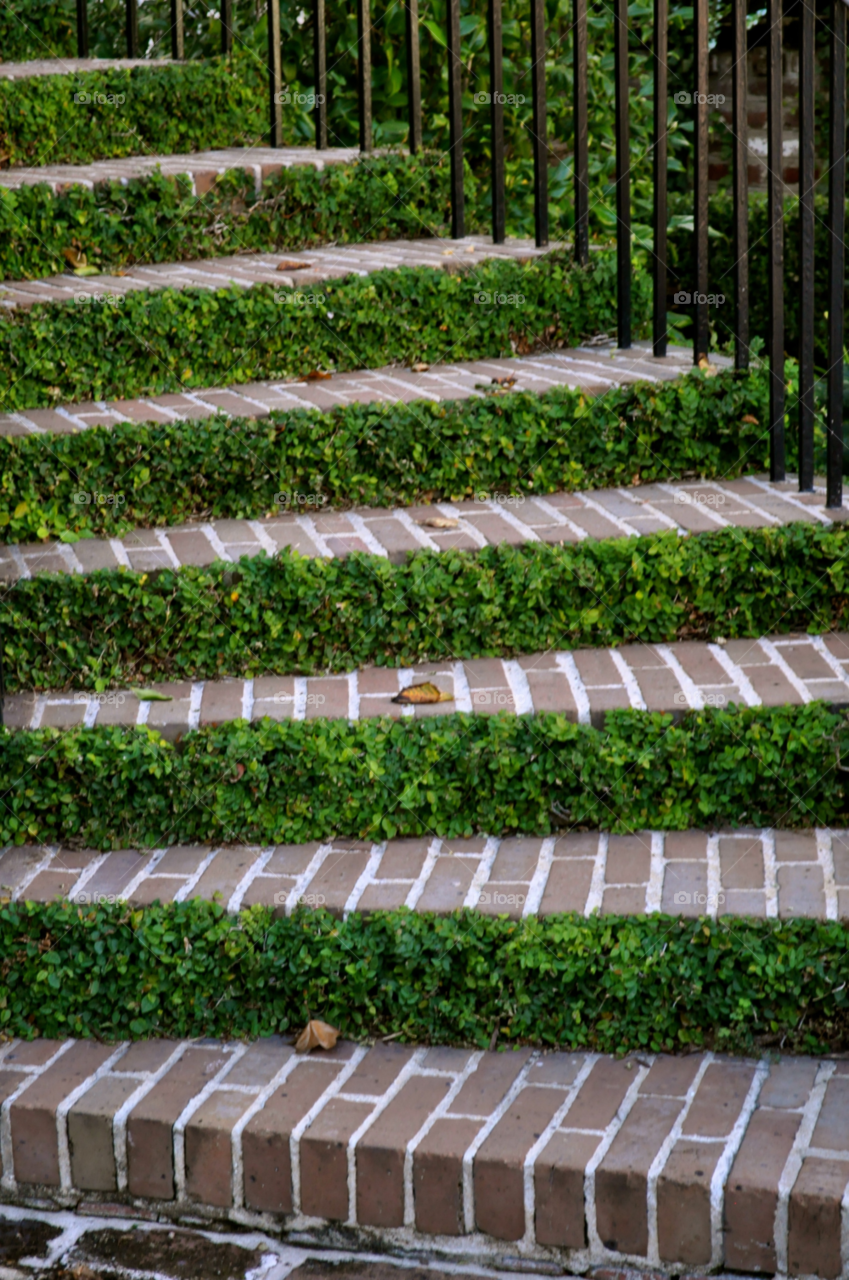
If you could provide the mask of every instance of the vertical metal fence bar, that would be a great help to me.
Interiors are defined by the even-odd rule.
[[[87,0],[76,0],[77,49],[77,56],[86,59],[89,55],[89,44]]]
[[[770,477],[774,481],[785,480],[785,455],[784,322],[783,276],[784,256],[783,213],[782,46],[782,0],[768,0],[767,118],[768,136],[768,196],[769,310],[770,317],[768,338],[769,382]]]
[[[573,101],[574,147],[573,163],[574,173],[574,240],[576,261],[582,266],[589,262],[589,195],[588,170],[588,139],[587,0],[573,0]]]
[[[184,27],[183,0],[171,0],[170,10],[171,24],[171,55],[173,60],[183,60],[185,51],[184,44]]]
[[[654,230],[653,355],[664,358],[667,352],[667,213],[668,87],[668,0],[654,0],[654,93],[653,116],[654,144],[653,150],[654,188]]]
[[[504,152],[503,51],[502,0],[489,0],[488,10],[490,90],[490,114],[492,161],[491,174],[492,230],[493,242],[499,244],[504,242],[506,233],[505,158]]]
[[[847,12],[844,0],[834,0],[831,13],[831,35],[829,133],[829,249],[827,415],[827,508],[842,506],[843,486],[843,371],[845,264],[846,107],[846,60]]]
[[[615,0],[614,24],[615,28],[615,134],[616,168],[617,244],[617,327],[619,348],[631,347],[631,229],[630,206],[630,163],[628,45],[628,0]]]
[[[535,238],[537,247],[545,247],[549,241],[547,115],[545,61],[546,52],[545,33],[545,0],[531,0],[532,96],[533,124]]]
[[[314,112],[315,128],[315,144],[317,149],[327,149],[327,83],[326,60],[326,25],[325,0],[313,0],[313,12],[314,40],[313,44],[314,78],[316,101]]]
[[[708,0],[695,0],[694,9],[695,25],[694,180],[694,279],[695,294],[693,312],[694,318],[693,351],[695,364],[707,357],[709,346],[708,303],[708,114]]]
[[[357,0],[358,58],[358,98],[360,151],[365,153],[372,149],[372,107],[371,84],[371,33],[370,0]]]
[[[406,0],[405,6],[406,16],[405,34],[408,94],[409,145],[410,154],[415,154],[422,149],[422,114],[418,0]]]
[[[232,52],[233,42],[233,7],[232,0],[220,0],[221,42],[221,53],[226,55]]]
[[[272,147],[282,146],[282,75],[279,0],[268,0],[267,19],[269,91],[270,102],[269,141]]]
[[[798,470],[800,491],[812,491],[814,483],[814,313],[814,127],[815,17],[814,0],[801,0],[801,36],[799,78],[799,247],[800,293],[799,373]]]
[[[747,88],[748,70],[747,55],[748,45],[746,19],[747,8],[746,0],[733,0],[732,21],[732,160],[733,164],[735,333],[735,369],[747,369],[749,362],[748,182],[748,117]]]
[[[137,0],[125,0],[125,20],[127,56],[132,59],[138,57],[139,36],[138,27],[138,17]]]
[[[461,94],[462,86],[462,74],[459,0],[448,0],[447,30],[448,42],[449,133],[451,176],[452,235],[456,239],[464,238],[465,230],[464,190],[463,183],[463,143]]]

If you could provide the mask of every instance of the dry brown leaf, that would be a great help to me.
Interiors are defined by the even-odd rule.
[[[755,425],[759,425],[759,420],[751,414],[747,414],[742,417],[741,422],[747,424]]]
[[[68,247],[62,250],[63,256],[72,268],[76,269],[83,266],[87,265],[87,261],[85,253],[81,253],[76,247]]]
[[[708,376],[715,376],[718,371],[716,365],[710,363],[707,357],[702,356],[698,363],[698,367]]]
[[[315,1019],[311,1019],[297,1040],[295,1046],[295,1052],[303,1054],[308,1053],[313,1049],[317,1047],[327,1050],[333,1049],[340,1035],[338,1030],[325,1022]]]
[[[411,366],[412,371],[417,372],[424,372],[429,370],[430,367],[427,363],[419,362]]]
[[[434,684],[429,681],[407,687],[392,699],[393,703],[405,705],[435,704],[454,700],[453,694],[443,692]]]
[[[276,271],[296,271],[309,268],[313,265],[307,262],[283,259],[277,264]]]
[[[332,377],[332,373],[323,371],[316,369],[306,375],[306,381],[313,381],[330,379]]]
[[[455,518],[440,516],[435,516],[420,522],[423,526],[438,529],[454,529],[459,527],[459,521]]]

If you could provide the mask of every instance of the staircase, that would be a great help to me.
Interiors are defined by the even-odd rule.
[[[520,273],[565,271],[557,254],[520,242],[398,236],[391,202],[366,239],[2,280],[0,357],[11,372],[0,404],[0,445],[11,476],[21,457],[43,478],[45,494],[97,457],[98,491],[81,488],[58,523],[21,542],[14,491],[0,549],[5,678],[1,879],[0,1212],[9,1223],[58,1215],[63,1250],[77,1248],[68,1210],[103,1231],[108,1218],[264,1234],[293,1247],[535,1273],[849,1274],[849,1048],[840,966],[849,914],[849,813],[840,755],[849,681],[844,524],[849,508],[770,482],[746,453],[706,473],[612,484],[604,471],[539,486],[520,442],[495,433],[485,446],[492,456],[518,458],[516,485],[395,500],[326,500],[316,465],[316,489],[296,493],[285,473],[275,509],[243,514],[249,503],[222,464],[180,474],[174,510],[195,484],[194,519],[171,521],[145,502],[150,472],[213,419],[250,455],[251,432],[326,427],[335,412],[363,413],[363,440],[395,404],[421,414],[420,454],[440,456],[441,410],[489,405],[496,418],[521,394],[530,427],[563,408],[564,433],[594,398],[673,387],[706,399],[713,378],[730,373],[721,357],[705,373],[675,346],[656,360],[645,340],[619,351],[606,334],[479,335],[474,273],[495,262]],[[364,282],[375,291],[388,276],[437,332],[444,312],[438,299],[458,276],[470,282],[463,357],[400,359],[382,349],[367,366],[339,339],[331,371],[297,349],[300,374],[259,378],[217,356],[201,328],[180,321],[165,338],[144,320],[179,304],[226,308],[232,352],[269,343],[268,329],[250,328],[251,300]],[[51,200],[79,186],[119,182],[130,210],[152,175],[186,182],[199,201],[233,172],[262,183],[287,167],[352,168],[347,149],[230,149],[6,169],[0,181],[11,193],[42,183]],[[126,371],[126,394],[74,397],[73,332],[109,310],[104,345],[123,334],[122,301],[133,294],[136,349],[152,359]],[[277,976],[344,945],[310,1017],[357,1015],[336,1045],[305,1056],[293,1050],[304,1019],[299,996],[277,1007]],[[516,1031],[526,990],[515,980],[515,1006],[488,1005],[487,984],[516,937],[541,963],[546,1007],[568,1027]],[[393,634],[360,663],[344,638],[342,617],[374,594],[361,650],[400,594],[427,580],[442,586],[411,602]],[[650,1031],[611,1040],[605,1021],[664,1002],[663,985],[648,992],[664,953],[680,955],[665,980],[678,1040]],[[422,1020],[448,997],[436,973],[465,947],[469,1024],[425,1035]],[[750,590],[732,555],[745,554],[778,599],[768,632],[713,601]],[[421,979],[411,952],[363,979],[378,929],[421,930],[436,958]],[[769,969],[770,997],[732,1021],[707,1010],[710,980],[728,989]],[[780,981],[795,953],[811,957],[805,980],[823,988],[788,1021]],[[580,578],[580,617],[554,614],[537,577]],[[516,647],[509,627],[549,612],[551,642],[541,651]],[[114,525],[81,532],[72,507],[114,507]],[[615,604],[590,563],[624,556]],[[664,581],[676,582],[670,624],[649,618]],[[622,431],[648,431],[640,401],[621,401]],[[150,440],[129,459],[122,429],[152,423]],[[166,354],[194,373],[156,390]],[[378,312],[366,298],[350,323],[366,338]],[[359,441],[346,462],[353,478],[376,463]],[[549,770],[547,799],[533,806],[521,789]],[[64,73],[42,64],[0,67],[14,78]],[[197,600],[197,624],[177,631],[178,601]],[[627,988],[591,1003],[644,952]],[[698,974],[687,967],[706,937],[716,952]],[[434,685],[438,697],[420,704],[403,701],[413,685]],[[13,340],[28,325],[27,366],[13,364]],[[719,548],[684,604],[703,547]],[[285,656],[269,660],[271,634],[294,633]],[[349,825],[327,816],[350,784]],[[748,406],[728,400],[734,422],[759,426]],[[148,754],[132,776],[120,771],[137,743]],[[161,618],[161,638],[138,653],[138,637]],[[593,775],[578,751],[611,751]],[[598,821],[573,814],[589,792]],[[581,995],[572,965],[589,956]]]

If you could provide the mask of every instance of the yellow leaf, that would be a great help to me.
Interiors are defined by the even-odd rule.
[[[424,682],[409,687],[403,690],[392,699],[393,703],[405,705],[432,704],[454,700],[453,694],[443,692],[434,684],[430,682]]]
[[[26,501],[19,503],[15,509],[14,516],[15,519],[22,517],[28,510],[28,505]]]

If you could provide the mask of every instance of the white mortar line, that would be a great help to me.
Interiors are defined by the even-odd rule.
[[[226,911],[235,914],[239,912],[244,895],[257,876],[263,871],[273,855],[276,846],[271,846],[261,850],[235,888],[227,904]]]
[[[349,1059],[313,1105],[293,1129],[289,1139],[292,1186],[292,1197],[293,1213],[298,1216],[301,1212],[300,1141],[304,1133],[324,1108],[340,1091],[354,1072],[368,1051],[366,1046],[358,1045]]]
[[[587,1054],[565,1097],[551,1119],[526,1154],[523,1164],[523,1182],[525,1226],[524,1244],[531,1249],[535,1244],[535,1184],[534,1180],[535,1162],[566,1117],[578,1093],[598,1059],[598,1054]]]
[[[466,534],[475,542],[479,549],[489,545],[484,535],[468,520],[463,516],[459,507],[455,509],[450,503],[434,503],[435,508],[439,513],[447,518],[457,520],[460,531]]]
[[[576,524],[557,507],[550,503],[541,495],[534,495],[534,500],[538,507],[553,518],[558,525],[568,528],[575,536],[578,541],[586,540],[589,536],[586,530]]]
[[[32,731],[40,728],[44,712],[46,708],[48,698],[48,694],[39,694],[35,699],[32,713],[28,727]]]
[[[637,499],[632,492],[624,488],[617,488],[614,492],[640,509],[644,512],[653,516],[683,536],[689,532],[678,524],[673,518],[645,499]]]
[[[7,549],[19,572],[19,577],[26,580],[31,579],[33,575],[22,553],[18,544],[9,544]]]
[[[373,1108],[350,1137],[347,1144],[347,1177],[349,1210],[347,1225],[357,1226],[357,1188],[356,1145],[400,1092],[404,1086],[415,1073],[415,1069],[423,1060],[428,1050],[423,1047],[415,1050],[409,1059]]]
[[[173,549],[165,531],[161,530],[154,530],[156,538],[161,548],[166,554],[170,560],[172,569],[181,569],[181,563]]]
[[[499,838],[489,836],[486,841],[483,853],[479,860],[477,868],[473,875],[469,889],[464,900],[463,906],[467,908],[475,908],[484,885],[488,880],[501,842]]]
[[[819,655],[834,673],[840,682],[849,686],[849,672],[829,650],[825,643],[822,635],[810,635],[807,639]]]
[[[93,859],[91,863],[82,871],[67,894],[67,898],[72,901],[81,893],[85,885],[96,873],[110,855],[107,852]]]
[[[555,659],[558,669],[566,676],[576,705],[579,724],[589,724],[591,720],[590,699],[580,674],[573,653],[566,651],[558,651],[555,655]]]
[[[766,918],[778,918],[779,906],[775,832],[770,829],[764,829],[761,833],[762,852],[764,867],[765,911]]]
[[[248,1049],[247,1044],[221,1045],[221,1051],[229,1057],[201,1089],[186,1104],[172,1128],[175,1198],[178,1203],[184,1201],[186,1197],[185,1130],[187,1124],[195,1113],[211,1095],[236,1063],[244,1056]]]
[[[121,900],[130,900],[132,894],[144,880],[150,876],[153,871],[168,852],[168,848],[159,848],[153,850],[147,859],[143,861],[141,868],[132,878],[121,892]]]
[[[67,1120],[67,1116],[73,1105],[129,1051],[129,1043],[123,1043],[94,1072],[62,1099],[56,1109],[56,1125],[60,1186],[63,1191],[69,1191],[73,1188]]]
[[[293,720],[303,720],[306,718],[307,696],[308,692],[307,677],[294,677],[294,695]]]
[[[359,901],[366,888],[374,882],[374,878],[386,849],[386,842],[372,844],[369,857],[363,871],[351,891],[343,909],[343,920],[347,919],[348,915],[357,909]]]
[[[735,1158],[745,1135],[763,1086],[769,1075],[769,1061],[762,1060],[758,1063],[746,1097],[733,1127],[725,1142],[725,1146],[712,1176],[710,1187],[711,1249],[710,1271],[718,1270],[722,1264],[724,1256],[724,1201],[726,1185]]]
[[[706,503],[697,501],[690,493],[674,484],[662,482],[658,482],[657,487],[671,496],[678,504],[692,507],[702,511],[716,524],[717,528],[728,527],[732,522],[722,516],[714,509],[710,507]],[[719,488],[713,482],[705,482]]]
[[[296,880],[288,895],[284,911],[286,916],[290,916],[297,906],[299,900],[303,895],[307,886],[315,876],[332,850],[332,843],[321,843],[306,868]]]
[[[493,514],[500,517],[513,528],[522,534],[525,542],[540,542],[539,537],[532,527],[524,522],[507,508],[507,504],[488,499],[485,504]]]
[[[812,696],[805,683],[795,673],[780,653],[773,642],[765,638],[761,638],[757,642],[770,661],[782,671],[788,681],[800,696],[805,705],[812,700]]]
[[[194,681],[191,686],[187,722],[189,731],[198,729],[200,721],[201,706],[205,684],[205,681]]]
[[[464,1153],[462,1164],[462,1175],[464,1224],[466,1233],[471,1235],[475,1230],[474,1180],[473,1175],[474,1160],[478,1151],[525,1086],[527,1077],[532,1067],[536,1065],[540,1055],[535,1051],[529,1057],[518,1073],[516,1078],[500,1102],[490,1114]]]
[[[320,556],[327,558],[334,558],[333,554],[324,538],[319,532],[314,522],[311,517],[304,515],[297,514],[295,517],[295,522],[298,526],[316,546]]]
[[[609,845],[609,834],[600,831],[598,839],[598,845],[588,895],[583,914],[588,917],[595,911],[601,911],[606,877],[606,864]]]
[[[633,671],[627,663],[621,653],[615,648],[609,648],[607,651],[620,675],[632,709],[646,710],[647,708],[637,679]]]
[[[582,491],[578,496],[588,509],[595,511],[617,527],[624,536],[630,537],[639,536],[638,532],[611,511],[595,500],[587,493]]]
[[[360,709],[360,698],[358,686],[358,674],[356,670],[347,674],[348,696],[348,717],[349,721],[354,722],[359,719]]]
[[[186,901],[215,857],[220,851],[220,847],[214,847],[205,857],[195,871],[187,878],[182,887],[175,892],[173,899],[174,903]]]
[[[197,531],[203,534],[208,540],[217,560],[223,561],[228,563],[232,562],[224,544],[218,534],[214,523],[210,522],[205,522],[197,527]]]
[[[596,1172],[637,1100],[639,1089],[649,1070],[648,1066],[638,1065],[635,1075],[615,1116],[605,1130],[602,1138],[586,1167],[584,1175],[585,1218],[590,1256],[594,1258],[603,1258],[608,1256],[608,1251],[603,1244],[598,1233],[596,1207]]]
[[[699,710],[703,709],[705,705],[703,695],[693,680],[687,673],[671,648],[663,644],[658,644],[654,646],[655,651],[675,676],[687,700],[689,708]]]
[[[248,520],[247,525],[254,534],[260,544],[261,548],[265,550],[270,557],[276,557],[278,554],[278,549],[276,544],[260,521],[256,520]]]
[[[152,704],[148,701],[144,700],[140,700],[135,725],[139,727],[146,725],[148,720],[150,711]]]
[[[427,534],[426,530],[413,521],[407,512],[401,509],[393,509],[390,513],[415,540],[423,547],[433,550],[438,550],[438,544]]]
[[[660,1267],[657,1213],[657,1182],[682,1131],[684,1123],[706,1072],[714,1058],[713,1052],[707,1052],[703,1056],[692,1081],[682,1101],[681,1106],[673,1124],[660,1146],[648,1170],[646,1192],[646,1207],[648,1236],[647,1259],[650,1265]]]
[[[58,846],[45,846],[44,853],[33,869],[23,878],[18,886],[11,895],[11,902],[26,901],[25,895],[28,888],[41,873],[47,869],[58,852]]]
[[[514,711],[516,715],[533,714],[535,710],[527,675],[519,662],[515,660],[502,660],[502,666],[513,696],[514,704]]]
[[[435,838],[431,841],[420,872],[407,895],[404,905],[409,909],[415,909],[417,903],[421,897],[434,868],[442,846],[442,839]]]
[[[108,544],[116,558],[119,565],[127,569],[131,569],[131,563],[127,552],[121,540],[116,538],[109,538]]]
[[[410,1228],[415,1226],[415,1201],[413,1181],[413,1168],[415,1151],[437,1121],[445,1115],[469,1078],[477,1068],[484,1055],[483,1051],[474,1051],[470,1056],[464,1068],[455,1076],[452,1084],[443,1098],[431,1112],[420,1128],[407,1144],[405,1152],[404,1167],[404,1226]],[[421,1075],[431,1074],[422,1070]]]
[[[90,728],[94,727],[100,708],[100,703],[97,697],[90,697],[86,699],[86,706],[82,723],[84,728]]]
[[[715,644],[708,644],[708,650],[739,690],[748,707],[761,706],[761,700],[742,668],[731,659],[722,646]]]
[[[818,828],[816,832],[817,856],[818,865],[822,868],[826,914],[826,920],[836,920],[838,916],[838,898],[836,886],[833,856],[832,833],[829,829]]]
[[[190,1045],[181,1041],[158,1069],[150,1074],[125,1100],[113,1117],[113,1149],[115,1161],[117,1187],[119,1192],[126,1192],[128,1185],[128,1154],[127,1123],[130,1114],[135,1107],[183,1055]]]
[[[21,1094],[77,1042],[70,1039],[61,1043],[59,1048],[44,1064],[28,1073],[25,1078],[3,1102],[0,1108],[0,1163],[3,1171],[0,1185],[4,1190],[15,1191],[17,1186],[14,1171],[14,1157],[11,1127],[11,1109]]]
[[[388,558],[388,552],[368,526],[363,517],[350,511],[346,513],[353,530],[365,543],[370,552],[382,558]]]
[[[748,480],[759,488],[773,496],[787,502],[798,509],[808,514],[813,514],[820,523],[831,526],[833,522],[823,509],[803,502],[787,491],[774,489],[770,482],[761,480],[749,475]]]
[[[523,918],[538,914],[541,905],[553,862],[553,857],[556,844],[556,837],[550,836],[543,839],[535,870],[529,888],[525,904],[522,913]]]
[[[774,1222],[774,1231],[777,1271],[786,1276],[788,1269],[788,1228],[789,1200],[791,1192],[802,1166],[805,1151],[809,1146],[824,1100],[828,1083],[837,1067],[833,1061],[819,1065],[815,1081],[803,1110],[802,1117],[792,1148],[785,1162],[778,1186],[778,1197]]]
[[[254,701],[254,680],[246,678],[243,682],[241,717],[249,722],[251,721],[252,717]]]
[[[60,542],[55,542],[53,546],[65,563],[67,572],[79,574],[84,572],[83,566],[76,555],[71,545]]]
[[[708,836],[706,851],[707,873],[707,893],[706,914],[716,920],[718,913],[719,899],[722,894],[721,871],[721,864],[719,850],[719,842],[720,838],[718,834],[712,834]]]
[[[841,1203],[841,1273],[843,1277],[849,1276],[849,1184],[848,1182]]]
[[[718,481],[710,481],[716,490],[740,505],[764,519],[774,526],[781,526],[784,522],[781,518],[766,510],[750,499],[729,489]],[[727,523],[733,525],[733,521],[729,519]],[[745,479],[749,480],[753,477],[747,476]],[[743,526],[734,526],[741,529]]]
[[[452,672],[454,684],[454,698],[456,711],[471,713],[473,709],[470,689],[463,662],[459,661],[452,664]]]
[[[663,832],[653,831],[651,835],[651,850],[650,875],[646,890],[645,910],[647,914],[660,912],[662,904],[662,894],[665,871],[665,837]]]
[[[231,1132],[232,1181],[231,1185],[233,1205],[236,1209],[244,1207],[244,1160],[242,1136],[246,1127],[277,1089],[289,1076],[302,1059],[292,1051],[290,1055],[268,1083],[258,1090],[254,1099],[236,1123]]]

